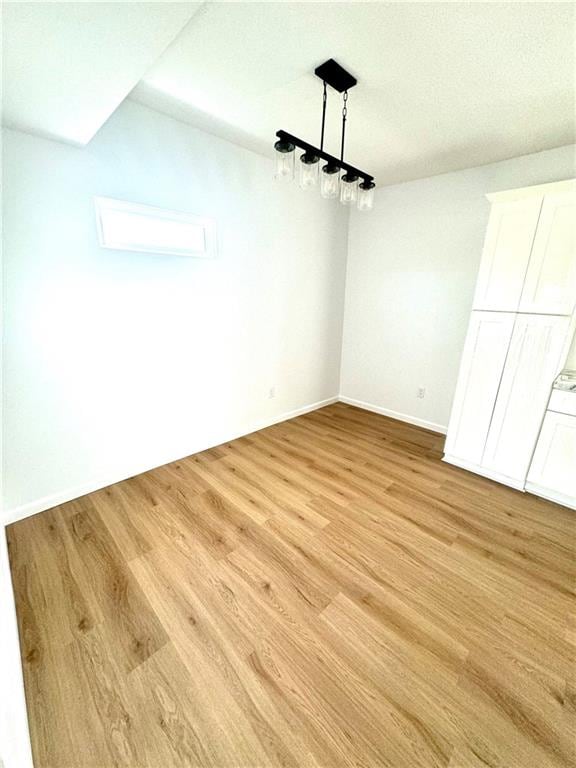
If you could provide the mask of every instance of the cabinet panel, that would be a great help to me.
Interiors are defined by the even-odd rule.
[[[557,493],[576,499],[576,416],[547,411],[528,476],[529,482]]]
[[[576,301],[576,251],[575,236],[576,216],[574,191],[568,190],[545,196],[543,204],[520,303],[520,311],[562,314],[572,314]]]
[[[445,448],[446,453],[466,461],[477,463],[481,461],[507,352],[513,330],[515,314],[511,313],[473,311],[471,317],[463,353]]]
[[[498,202],[493,204],[487,230],[473,307],[479,309],[509,311],[516,311],[519,305],[543,198],[538,196],[533,196],[525,199]]]
[[[518,315],[516,320],[484,452],[482,466],[521,482],[525,480],[552,384],[560,366],[560,360],[570,319],[566,317],[538,315]]]
[[[548,410],[576,416],[576,392],[562,391],[558,389],[554,389],[551,395],[548,406]]]

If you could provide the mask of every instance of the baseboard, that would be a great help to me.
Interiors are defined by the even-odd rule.
[[[340,395],[339,400],[340,402],[382,415],[420,427],[442,434],[446,434],[448,430],[446,426],[415,417],[389,409],[384,408],[373,404]]]
[[[525,488],[527,492],[538,496],[566,507],[573,510],[576,510],[576,498],[560,493],[548,488],[543,487],[533,483],[527,482]]]
[[[512,479],[502,474],[485,468],[473,463],[465,461],[447,454],[445,454],[442,460],[445,462],[462,469],[466,470],[508,486],[516,490],[524,492],[524,483]]]
[[[7,768],[33,768],[32,757],[22,672],[18,628],[6,542],[5,529],[0,527],[0,628],[0,718],[0,764]]]
[[[45,510],[163,465],[265,428],[337,402],[339,398],[334,396],[256,423],[236,434],[221,435],[209,444],[196,447],[183,455],[170,456],[149,466],[139,466],[130,471],[99,478],[42,498],[5,512],[0,523],[0,609],[1,643],[0,666],[2,684],[0,688],[0,766],[7,768],[33,768],[33,765],[22,674],[18,629],[6,543],[5,526]]]
[[[175,454],[168,455],[152,464],[130,467],[121,472],[98,477],[80,485],[60,491],[8,510],[3,511],[0,521],[0,525],[9,525],[20,520],[114,484],[159,467],[211,448],[271,426],[337,402],[339,398],[335,396],[302,407],[256,423],[236,433],[219,434],[202,444],[191,446],[187,452],[180,451]]]

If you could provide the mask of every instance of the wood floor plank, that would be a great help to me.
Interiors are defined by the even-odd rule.
[[[172,553],[164,552],[153,558],[148,557],[132,564],[132,568],[144,586],[163,623],[170,626],[174,645],[189,674],[194,675],[195,685],[203,688],[203,709],[218,714],[218,721],[227,734],[226,740],[209,732],[202,737],[219,755],[217,765],[238,764],[286,765],[295,768],[299,763],[292,751],[288,734],[281,738],[272,719],[272,710],[249,671],[245,658],[249,654],[236,640],[224,615],[205,603],[196,583],[179,578],[188,561],[184,561],[179,568]]]
[[[552,503],[507,488],[442,462],[442,435],[338,403],[130,479],[15,524],[7,529],[35,768],[543,768],[575,768],[576,687],[575,514]]]
[[[140,586],[132,576],[118,547],[108,532],[89,498],[85,497],[79,501],[70,503],[76,511],[67,521],[70,534],[83,565],[85,576],[89,579],[98,604],[114,637],[114,643],[109,651],[120,658],[127,672],[135,668],[168,641],[168,637],[150,606]]]

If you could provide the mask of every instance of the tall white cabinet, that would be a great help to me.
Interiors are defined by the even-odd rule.
[[[492,205],[474,299],[445,446],[444,460],[520,489],[524,489],[547,407],[553,381],[565,363],[575,326],[576,288],[576,250],[574,237],[576,218],[576,180],[560,182],[487,195]]]

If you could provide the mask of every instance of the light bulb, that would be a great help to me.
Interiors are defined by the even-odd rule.
[[[299,173],[299,183],[301,188],[308,189],[316,186],[318,179],[319,157],[313,153],[305,152],[300,156]]]
[[[275,156],[275,179],[288,181],[292,179],[294,175],[294,169],[295,145],[285,140],[279,140],[273,145],[276,151]]]
[[[320,187],[321,197],[329,199],[338,197],[340,176],[338,166],[327,164],[322,167],[322,172],[320,175]]]
[[[358,186],[358,200],[357,204],[358,210],[372,210],[374,205],[374,191],[375,185],[373,181],[363,180]]]
[[[357,201],[358,185],[357,186],[358,176],[350,172],[348,172],[342,176],[340,190],[340,202],[345,205],[352,205]]]

